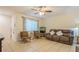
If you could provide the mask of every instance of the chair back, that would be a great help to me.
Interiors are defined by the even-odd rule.
[[[21,38],[26,37],[28,37],[28,32],[26,31],[22,31],[21,33],[20,31],[20,36]]]

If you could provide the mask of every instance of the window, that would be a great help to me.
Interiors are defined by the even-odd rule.
[[[29,19],[25,19],[24,22],[24,30],[27,31],[32,32],[33,31],[37,31],[38,29],[38,22],[34,20]]]

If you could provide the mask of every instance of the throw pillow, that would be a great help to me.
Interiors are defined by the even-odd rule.
[[[52,31],[51,30],[50,35],[54,35],[55,33],[56,32]]]
[[[59,36],[62,36],[63,35],[62,31],[59,31],[55,33]]]

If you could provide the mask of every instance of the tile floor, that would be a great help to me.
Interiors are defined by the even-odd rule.
[[[4,40],[2,46],[3,46],[2,50],[4,51],[2,52],[74,52],[74,47],[72,46],[60,43],[48,40],[44,38],[40,38],[42,39],[34,39],[30,42],[26,43],[16,42],[12,40]]]

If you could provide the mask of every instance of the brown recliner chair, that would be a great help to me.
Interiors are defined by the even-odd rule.
[[[24,31],[20,32],[21,41],[24,42],[29,42],[31,39],[32,38],[28,36],[28,32],[27,31]]]

